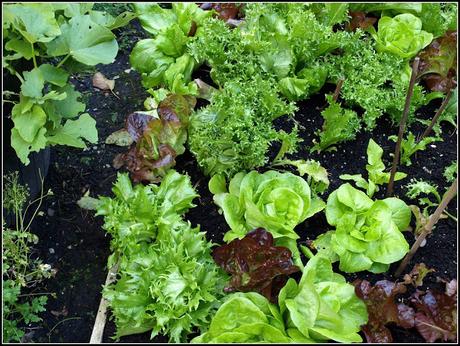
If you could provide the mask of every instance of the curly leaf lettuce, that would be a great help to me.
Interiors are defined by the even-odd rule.
[[[119,174],[113,190],[115,198],[101,197],[97,209],[97,215],[104,215],[104,228],[112,235],[111,248],[114,253],[109,259],[109,267],[120,258],[119,272],[120,276],[117,282],[104,288],[103,295],[108,300],[114,316],[117,328],[116,337],[152,330],[152,338],[160,333],[168,335],[171,341],[178,342],[185,341],[186,335],[196,328],[205,329],[209,322],[209,318],[218,308],[223,292],[223,284],[226,280],[226,276],[213,261],[210,249],[212,245],[206,241],[205,234],[182,219],[182,214],[193,206],[192,201],[197,195],[188,177],[170,170],[159,185],[137,185],[133,187],[127,174]]]

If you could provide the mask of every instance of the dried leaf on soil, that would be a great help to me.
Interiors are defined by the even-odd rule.
[[[431,272],[435,272],[435,270],[433,269],[427,268],[425,264],[423,263],[418,263],[420,264],[416,264],[409,274],[405,274],[404,277],[404,284],[408,285],[409,284],[413,285],[414,287],[418,287],[423,285],[423,279]]]
[[[106,91],[112,91],[114,88],[115,84],[115,80],[110,80],[105,77],[102,73],[98,72],[96,72],[93,76],[92,82],[94,87]]]

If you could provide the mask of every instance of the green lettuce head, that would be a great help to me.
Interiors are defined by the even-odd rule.
[[[305,268],[301,279],[298,285],[292,277],[281,290],[278,299],[278,305],[272,304],[263,296],[255,292],[239,293],[230,294],[214,316],[210,324],[208,331],[193,339],[191,343],[226,343],[234,342],[257,343],[304,343],[323,342],[330,340],[347,343],[354,342],[361,342],[362,338],[358,333],[362,325],[367,324],[368,316],[365,303],[356,296],[354,286],[346,282],[343,276],[333,272],[330,260],[325,257],[317,255],[310,259]]]
[[[410,208],[401,200],[397,198],[390,198],[374,201],[363,192],[354,188],[348,183],[342,185],[328,197],[326,209],[326,216],[329,224],[336,227],[335,231],[330,231],[318,237],[314,242],[315,247],[321,252],[328,255],[332,261],[340,260],[340,270],[349,273],[367,270],[376,273],[386,272],[391,264],[403,258],[409,250],[409,246],[402,233],[408,227],[411,217]]]
[[[370,31],[376,42],[376,49],[380,52],[386,51],[405,59],[409,59],[415,56],[418,52],[429,44],[434,39],[432,34],[422,30],[422,21],[417,17],[409,13],[403,13],[391,18],[392,17],[383,16],[378,23],[378,32],[375,32],[375,29],[371,28]]]
[[[303,178],[287,172],[268,171],[262,174],[254,170],[249,173],[240,172],[231,179],[227,192],[225,177],[218,175],[213,176],[209,183],[209,189],[214,195],[214,201],[223,211],[225,218],[231,229],[224,237],[224,241],[230,241],[236,238],[243,238],[247,232],[260,226],[271,232],[274,238],[286,237],[292,239],[297,239],[298,235],[294,232],[294,228],[310,216],[311,194],[309,185]]]

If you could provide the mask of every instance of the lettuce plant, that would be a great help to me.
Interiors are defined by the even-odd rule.
[[[369,141],[367,149],[367,162],[366,169],[368,173],[368,181],[360,174],[352,174],[354,175],[346,174],[340,175],[339,178],[343,180],[351,180],[355,182],[357,187],[364,188],[371,199],[375,192],[379,190],[379,185],[388,184],[390,177],[390,173],[385,171],[385,166],[382,160],[383,150],[372,138]],[[394,179],[396,181],[406,178],[407,174],[402,172],[396,172]]]
[[[111,248],[114,253],[109,259],[109,268],[119,260],[119,277],[117,282],[104,288],[103,295],[108,301],[113,313],[117,329],[115,337],[144,332],[151,330],[151,338],[161,333],[169,336],[170,340],[176,342],[185,341],[187,334],[192,332],[194,328],[205,329],[209,322],[209,318],[220,305],[226,274],[213,262],[210,249],[212,245],[206,241],[205,234],[182,219],[182,214],[193,206],[192,201],[197,195],[188,177],[170,169],[159,185],[137,185],[133,187],[127,174],[120,174],[113,190],[115,198],[101,197],[97,209],[97,215],[104,215],[104,228],[112,235]]]
[[[299,271],[299,268],[293,264],[290,250],[284,247],[278,246],[274,246],[273,236],[268,232],[262,228],[258,228],[248,233],[242,240],[234,239],[230,243],[214,249],[212,255],[216,263],[228,273],[232,275],[231,280],[224,290],[229,293],[236,290],[244,292],[252,291],[257,292],[263,295],[272,302],[276,301],[279,290],[283,287],[287,280],[287,275]]]
[[[269,231],[275,239],[285,237],[295,240],[299,237],[293,229],[311,215],[311,194],[309,185],[303,178],[287,172],[268,171],[262,174],[254,170],[248,173],[240,172],[231,179],[227,190],[225,178],[221,175],[214,175],[209,182],[209,189],[214,195],[214,201],[223,211],[226,220],[231,229],[224,235],[225,242],[244,237],[246,233],[254,228],[261,227]]]
[[[203,11],[195,3],[173,3],[171,9],[162,9],[159,4],[147,3],[135,3],[134,7],[143,28],[151,34],[153,38],[140,40],[133,49],[129,59],[133,68],[141,73],[143,84],[146,88],[157,87],[165,87],[173,93],[197,95],[197,86],[191,79],[192,72],[199,66],[200,62],[187,53],[186,46],[193,36],[199,32],[202,20],[211,14],[209,11]]]
[[[134,182],[145,181],[158,182],[175,163],[176,156],[184,153],[190,114],[191,114],[197,100],[193,96],[185,95],[169,94],[160,102],[155,110],[145,112],[134,112],[127,117],[125,128],[135,143],[131,147],[127,152],[117,155],[114,159],[114,167],[119,168],[125,165],[131,173]]]
[[[350,273],[366,270],[376,273],[381,273],[387,271],[390,264],[400,260],[409,250],[409,246],[402,233],[409,225],[411,217],[411,210],[402,200],[393,197],[374,201],[363,192],[354,188],[347,182],[329,195],[326,208],[326,217],[329,224],[337,228],[321,235],[313,242],[315,247],[329,256],[333,261],[340,260],[340,270]]]
[[[49,145],[65,145],[81,148],[86,148],[84,140],[94,143],[98,140],[95,120],[85,111],[86,105],[79,101],[80,95],[69,81],[71,72],[99,64],[107,64],[113,62],[118,51],[118,46],[115,36],[111,30],[127,24],[133,17],[131,13],[126,12],[115,18],[101,11],[92,11],[93,4],[26,3],[4,5],[3,35],[6,53],[3,58],[3,66],[21,81],[20,92],[16,101],[9,101],[14,103],[11,116],[14,124],[11,135],[11,144],[22,163],[27,165],[29,161],[28,157],[31,152],[37,152]],[[24,71],[24,61],[32,61],[33,69],[29,71]],[[55,67],[48,58],[58,59],[59,63]]]
[[[433,35],[423,30],[422,29],[422,21],[417,17],[409,13],[404,13],[391,17],[385,16],[381,17],[378,23],[378,29],[377,33],[371,26],[370,31],[376,42],[376,49],[380,52],[386,51],[396,55],[404,59],[409,59],[416,55],[419,51],[428,45],[433,39]]]
[[[343,342],[361,342],[362,340],[358,333],[361,326],[367,323],[367,313],[365,304],[355,294],[354,287],[345,281],[344,277],[333,272],[331,264],[327,258],[320,256],[315,256],[307,263],[299,283],[291,278],[280,292],[278,305],[272,304],[265,298],[257,293],[252,292],[244,293],[234,293],[228,296],[225,302],[219,309],[213,319],[207,332],[193,339],[191,343],[254,342],[302,343],[321,342],[332,340]]]

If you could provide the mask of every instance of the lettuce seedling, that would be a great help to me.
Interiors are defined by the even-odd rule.
[[[420,150],[425,150],[427,145],[431,143],[439,141],[443,141],[442,137],[438,136],[434,137],[425,137],[418,141],[416,139],[414,134],[409,131],[406,138],[401,141],[401,152],[400,163],[409,167],[412,163],[410,157]],[[397,135],[393,135],[389,137],[389,139],[396,142],[397,140]]]
[[[337,228],[321,235],[313,242],[314,246],[334,261],[340,260],[340,270],[349,273],[367,270],[376,273],[381,273],[387,271],[391,263],[398,261],[409,251],[409,246],[402,233],[408,228],[411,217],[410,208],[401,200],[397,198],[389,198],[373,201],[366,194],[345,183],[329,195],[326,208],[326,217],[329,224]]]
[[[355,182],[357,186],[366,190],[367,195],[371,198],[379,189],[378,185],[388,184],[391,173],[384,172],[385,168],[384,164],[382,160],[383,150],[373,139],[370,139],[367,149],[367,162],[366,169],[368,173],[368,180],[364,179],[361,174],[353,174],[355,175],[346,174],[340,175],[339,178],[343,180],[351,180]],[[401,172],[397,172],[395,175],[395,181],[405,178],[408,174]]]

